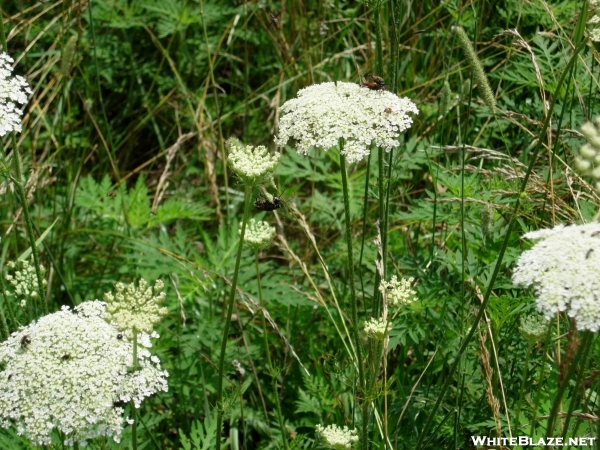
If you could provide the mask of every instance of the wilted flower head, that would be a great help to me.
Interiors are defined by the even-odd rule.
[[[591,176],[596,180],[595,189],[600,192],[600,117],[595,118],[595,124],[591,122],[587,122],[581,126],[581,131],[589,142],[586,143],[580,148],[579,155],[575,157],[575,166],[582,175]]]
[[[24,105],[27,101],[27,95],[32,93],[27,81],[22,77],[17,75],[13,77],[11,65],[14,61],[7,53],[0,53],[0,136],[3,136],[12,131],[21,132],[21,118],[23,111],[17,104]]]
[[[254,219],[250,219],[245,230],[244,245],[253,251],[257,252],[269,246],[276,234],[276,229],[264,221],[260,221],[256,222]],[[239,231],[241,235],[241,228]]]
[[[419,114],[415,104],[407,98],[400,98],[391,92],[383,90],[371,90],[355,83],[339,82],[327,82],[310,86],[299,91],[297,98],[288,101],[279,109],[283,113],[279,125],[279,134],[275,138],[276,145],[284,146],[290,138],[295,139],[298,153],[307,155],[312,147],[328,150],[338,146],[340,139],[344,140],[343,152],[348,162],[357,162],[369,154],[369,146],[374,144],[388,151],[399,145],[398,135],[412,125],[412,119],[407,113]]]
[[[64,305],[61,311],[46,316],[14,333],[0,345],[0,359],[3,369],[0,374],[0,426],[7,428],[15,424],[17,433],[25,436],[37,445],[50,445],[52,431],[56,429],[63,433],[67,446],[77,442],[84,445],[85,441],[101,436],[111,437],[119,443],[123,422],[123,408],[114,405],[118,402],[133,402],[138,408],[142,400],[160,390],[167,391],[167,372],[160,369],[160,361],[143,346],[150,347],[148,335],[144,335],[138,350],[138,370],[133,372],[127,369],[133,365],[132,343],[120,335],[118,330],[103,319],[104,302],[93,301],[83,303],[72,311]]]
[[[165,283],[161,280],[157,280],[154,287],[150,287],[146,281],[142,278],[137,286],[133,282],[126,287],[123,283],[117,283],[115,286],[116,293],[109,292],[104,295],[104,299],[107,303],[106,310],[105,319],[114,325],[118,330],[123,331],[130,339],[133,335],[132,330],[152,334],[154,327],[168,312],[167,308],[159,306],[164,302],[166,296],[163,291]]]
[[[534,284],[537,309],[549,320],[557,312],[567,311],[568,315],[576,319],[577,328],[597,331],[600,327],[600,256],[600,224],[595,222],[583,225],[559,226],[554,228],[525,233],[524,238],[538,241],[532,248],[521,255],[513,274],[513,282],[517,285],[530,286]]]
[[[399,281],[394,274],[389,282],[382,281],[379,287],[379,289],[382,294],[387,300],[389,307],[397,307],[409,304],[417,300],[416,293],[411,287],[414,280],[413,276],[407,279],[403,278]]]
[[[17,299],[20,300],[20,306],[25,307],[28,299],[39,297],[37,279],[34,265],[28,260],[24,260],[22,261],[10,261],[5,265],[10,269],[15,269],[12,274],[6,273],[5,278],[9,285],[9,293],[14,294]],[[43,277],[45,271],[44,266],[39,266]],[[44,279],[42,284],[46,285],[48,282]]]
[[[358,441],[357,429],[351,430],[350,431],[346,425],[342,428],[335,425],[328,425],[326,428],[319,424],[316,428],[317,433],[321,436],[323,440],[335,450],[340,450],[351,449],[353,444]]]
[[[274,184],[272,176],[279,162],[280,154],[270,154],[265,146],[259,146],[255,147],[244,144],[236,138],[230,138],[227,142],[230,149],[228,160],[229,164],[234,172],[239,176],[243,183],[252,187]]]
[[[547,329],[547,324],[545,320],[541,317],[537,315],[530,315],[520,318],[520,324],[519,331],[529,345],[534,345],[542,339],[546,333]]]
[[[364,328],[365,332],[369,338],[380,341],[384,339],[389,332],[391,328],[391,323],[387,322],[382,319],[370,318],[369,321],[364,321]]]

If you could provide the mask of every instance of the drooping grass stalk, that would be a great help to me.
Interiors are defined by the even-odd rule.
[[[285,450],[289,449],[286,436],[284,419],[282,414],[277,385],[277,375],[270,356],[268,337],[265,315],[265,306],[262,292],[258,253],[255,251],[255,262],[257,278],[257,285],[259,302],[263,310],[261,314],[265,350],[268,366],[270,371],[270,375],[272,379],[272,387],[275,400],[277,415],[282,437],[283,446]]]
[[[517,197],[513,206],[508,224],[502,244],[491,276],[488,283],[481,306],[468,334],[463,341],[455,357],[455,359],[446,376],[446,380],[443,384],[437,399],[429,414],[426,422],[421,432],[415,449],[420,450],[426,442],[426,437],[432,425],[436,413],[439,408],[447,390],[453,380],[453,375],[463,354],[466,350],[477,329],[479,323],[483,316],[493,288],[496,279],[500,271],[502,261],[520,209],[521,201],[520,197]],[[545,135],[549,126],[552,114],[548,114],[544,121],[538,136],[537,143],[532,153],[530,162],[528,166],[519,188],[519,194],[524,192],[532,172]],[[575,62],[579,54],[587,45],[587,38],[577,46],[565,68],[562,72],[556,84],[556,88],[555,92],[559,93],[563,83],[572,66]],[[554,95],[552,98],[549,111],[553,111],[559,95]]]
[[[350,288],[351,318],[351,331],[355,347],[357,362],[359,373],[359,391],[364,398],[366,392],[366,388],[364,368],[362,358],[362,343],[359,336],[358,327],[358,309],[354,275],[353,244],[348,185],[345,157],[342,153],[343,147],[343,141],[340,141],[340,168],[342,179],[344,201],[345,231],[347,245],[348,277],[348,281]],[[368,421],[369,403],[367,399],[363,398],[362,432],[360,437],[361,443],[361,449],[366,450],[368,447]]]
[[[221,346],[219,362],[219,372],[217,390],[217,404],[216,450],[220,450],[221,446],[221,432],[224,410],[224,405],[222,404],[223,392],[224,365],[227,341],[233,309],[236,290],[239,271],[243,246],[245,231],[249,216],[251,201],[252,188],[246,185],[245,189],[244,210],[239,240],[235,266],[231,284],[231,289],[229,295],[227,309],[227,313]]]

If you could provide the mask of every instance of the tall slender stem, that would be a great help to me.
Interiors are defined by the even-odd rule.
[[[368,445],[368,401],[365,397],[365,391],[366,387],[362,357],[361,342],[358,331],[358,316],[357,312],[358,308],[354,275],[353,244],[348,185],[345,157],[341,152],[343,151],[343,143],[340,143],[340,166],[342,181],[344,201],[345,223],[345,232],[347,245],[348,277],[348,282],[350,287],[351,317],[351,328],[356,351],[357,363],[359,371],[359,391],[364,402],[363,407],[361,442],[361,449],[366,450]]]
[[[223,332],[219,362],[219,373],[217,391],[217,416],[216,439],[216,450],[220,450],[221,446],[221,432],[224,410],[222,402],[223,392],[224,363],[229,330],[231,321],[239,271],[244,240],[245,232],[250,210],[252,187],[247,185],[245,189],[244,211],[234,271],[228,300],[227,313],[225,325]]]
[[[284,449],[288,450],[289,448],[287,441],[285,430],[285,425],[281,409],[277,384],[277,379],[276,372],[271,359],[270,355],[266,322],[265,315],[265,307],[262,292],[258,254],[259,253],[255,253],[255,264],[256,268],[258,292],[259,302],[262,309],[261,314],[266,357],[272,380],[272,385],[275,401],[279,424],[281,432]]]

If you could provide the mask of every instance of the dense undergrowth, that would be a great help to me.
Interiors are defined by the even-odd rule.
[[[33,3],[3,0],[2,11],[8,52],[33,89],[17,139],[27,181],[25,187],[37,237],[50,228],[39,251],[47,270],[49,311],[101,297],[119,281],[164,279],[169,314],[161,322],[153,349],[169,373],[169,389],[143,402],[137,432],[137,448],[211,449],[215,444],[219,352],[244,203],[244,189],[227,166],[225,141],[232,137],[282,153],[275,178],[284,206],[274,212],[253,211],[251,215],[277,227],[275,244],[257,255],[244,250],[226,352],[223,438],[230,449],[322,448],[314,432],[317,424],[347,425],[362,432],[362,404],[372,403],[368,438],[371,449],[472,449],[471,436],[546,436],[549,415],[559,424],[550,436],[595,437],[600,434],[597,403],[599,347],[593,340],[589,358],[574,363],[577,333],[567,315],[558,313],[542,338],[528,342],[519,331],[522,319],[535,314],[534,291],[512,286],[512,268],[528,243],[520,238],[526,231],[593,220],[600,202],[590,183],[570,168],[583,139],[578,128],[598,113],[597,51],[591,43],[581,49],[583,1],[487,1],[251,2],[184,0],[53,0]],[[350,308],[342,181],[336,150],[299,156],[292,146],[277,150],[272,140],[278,129],[279,107],[304,87],[326,81],[360,82],[369,74],[383,75],[389,90],[412,99],[421,111],[393,154],[373,150],[369,159],[349,166],[349,192],[360,325],[370,316],[378,294],[377,237],[382,201],[388,210],[386,276],[413,277],[418,300],[401,311],[390,331],[385,373],[377,368],[369,400],[360,395],[349,334]],[[2,267],[27,249],[22,209],[5,176],[0,199]],[[495,95],[496,110],[485,104],[452,27],[460,24],[474,44]],[[0,433],[0,448],[31,448],[10,428]],[[127,427],[121,445],[108,440],[90,442],[90,448],[129,448],[132,434]],[[257,272],[266,306],[269,361],[265,351]],[[282,436],[271,379],[275,377],[285,428]],[[551,409],[565,379],[567,388],[557,411]],[[15,150],[11,139],[2,140],[6,156]],[[364,338],[366,351],[378,348]]]

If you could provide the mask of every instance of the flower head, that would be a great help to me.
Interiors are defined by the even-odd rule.
[[[581,147],[579,151],[579,155],[575,157],[575,167],[584,175],[593,177],[596,181],[595,189],[600,192],[600,117],[595,118],[595,124],[591,122],[587,122],[581,126],[581,132],[586,138],[588,142]]]
[[[370,318],[370,320],[364,322],[364,330],[368,337],[372,339],[381,341],[385,339],[391,328],[391,323],[387,322],[380,318],[381,319]]]
[[[20,306],[25,307],[28,299],[39,297],[37,279],[34,265],[28,260],[27,260],[13,262],[13,261],[6,263],[7,267],[15,271],[11,274],[6,273],[5,278],[9,285],[9,288],[15,296],[16,298],[20,300]],[[43,277],[45,271],[44,266],[39,266]],[[44,279],[42,284],[46,285],[47,281]]]
[[[230,152],[228,156],[228,162],[232,169],[240,178],[244,184],[254,187],[274,184],[272,176],[279,162],[280,154],[269,154],[267,148],[263,146],[254,147],[249,145],[245,145],[239,140],[231,137],[228,141]]]
[[[115,286],[116,293],[109,292],[104,295],[104,299],[107,303],[106,310],[105,319],[114,325],[118,330],[123,331],[130,339],[133,335],[132,330],[152,334],[154,327],[168,311],[167,308],[159,306],[164,302],[166,296],[163,291],[164,287],[162,280],[157,280],[154,287],[150,287],[146,281],[142,278],[137,286],[133,282],[126,287],[123,283],[117,283]]]
[[[133,363],[132,343],[120,335],[118,330],[103,319],[104,302],[84,302],[73,311],[64,305],[61,311],[46,316],[14,333],[0,345],[0,359],[3,369],[0,373],[0,426],[6,428],[15,424],[18,435],[24,435],[37,445],[50,445],[52,430],[57,429],[65,435],[67,446],[77,442],[84,445],[85,441],[101,436],[111,437],[118,442],[122,431],[124,409],[114,404],[133,400],[137,408],[143,399],[160,390],[167,391],[167,372],[161,370],[159,361],[144,346],[149,346],[149,337],[139,340],[143,345],[138,347],[138,370],[134,372],[127,370]]]
[[[521,318],[520,321],[519,331],[529,345],[533,345],[540,341],[546,333],[547,329],[546,323],[541,316],[535,315],[529,315]]]
[[[12,131],[21,132],[21,118],[23,111],[17,104],[24,105],[27,101],[27,95],[32,93],[27,81],[21,76],[12,76],[12,69],[11,65],[14,61],[7,53],[0,53],[0,136],[3,136]]]
[[[254,219],[250,219],[247,225],[244,238],[244,245],[253,251],[257,252],[269,246],[275,237],[276,231],[274,227],[270,226],[267,222],[261,221],[256,222]],[[239,232],[241,235],[241,228]]]
[[[389,307],[397,307],[409,304],[417,300],[416,293],[411,287],[412,283],[414,282],[414,278],[403,278],[399,281],[394,274],[389,282],[382,281],[379,287],[379,289],[382,294],[387,300]]]
[[[600,247],[600,224],[595,222],[583,225],[557,226],[555,228],[526,233],[523,238],[538,241],[533,247],[522,254],[513,273],[513,282],[517,285],[530,286],[534,284],[537,309],[549,320],[557,312],[567,311],[568,315],[576,319],[578,329],[587,329],[596,332],[600,327]]]
[[[291,137],[296,141],[298,154],[308,155],[311,146],[327,150],[338,146],[340,138],[344,140],[343,153],[349,163],[359,161],[369,154],[369,146],[374,144],[388,151],[400,145],[397,139],[400,133],[411,126],[412,120],[408,113],[419,114],[415,104],[407,98],[400,98],[389,91],[368,89],[354,83],[340,82],[329,82],[310,86],[299,91],[297,98],[287,101],[280,109],[283,113],[279,126],[279,133],[275,140],[277,145],[284,146]]]
[[[358,441],[357,429],[351,430],[350,431],[346,425],[342,428],[335,425],[328,425],[326,428],[319,424],[316,427],[317,434],[328,444],[335,450],[343,450],[352,448],[353,443]]]
[[[588,3],[588,17],[591,18],[587,21],[589,37],[592,42],[600,42],[600,2],[597,0],[590,0]]]

